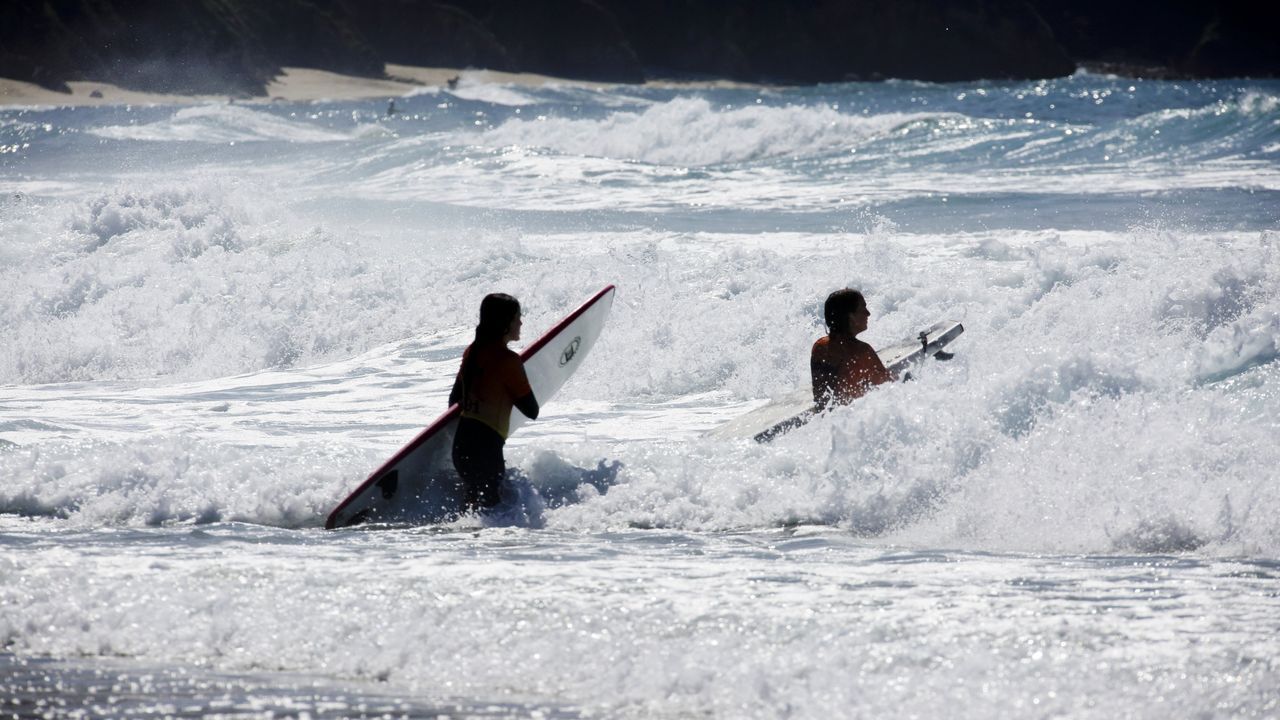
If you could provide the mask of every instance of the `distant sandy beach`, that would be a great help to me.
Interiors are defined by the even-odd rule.
[[[215,102],[265,103],[278,101],[301,102],[401,97],[426,88],[447,86],[455,77],[462,85],[504,84],[536,87],[549,84],[585,87],[608,87],[614,84],[563,78],[531,73],[517,73],[477,69],[423,67],[387,64],[385,78],[361,77],[308,68],[286,67],[281,75],[267,86],[265,96],[245,97],[153,93],[125,89],[110,83],[83,81],[68,82],[71,93],[53,91],[29,82],[0,78],[0,107],[18,107],[197,104]],[[764,85],[725,80],[651,80],[644,84],[651,87],[767,87]]]
[[[444,87],[454,77],[466,84],[512,84],[534,86],[549,84],[574,85],[595,87],[603,84],[564,79],[528,73],[512,73],[484,70],[386,65],[387,77],[382,79],[351,76],[315,69],[289,67],[267,87],[265,96],[242,98],[223,95],[186,95],[142,92],[125,89],[109,83],[82,81],[69,82],[71,93],[53,91],[28,82],[0,78],[0,107],[31,106],[64,106],[192,104],[230,101],[256,103],[279,101],[303,102],[325,100],[347,100],[400,97],[426,87]]]

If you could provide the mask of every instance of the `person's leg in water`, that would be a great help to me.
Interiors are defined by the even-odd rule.
[[[463,508],[465,512],[480,511],[494,507],[500,502],[502,481],[505,475],[504,442],[501,436],[483,423],[464,417],[459,422],[452,450],[453,463],[463,482]]]

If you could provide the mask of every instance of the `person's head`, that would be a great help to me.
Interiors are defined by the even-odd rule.
[[[510,295],[502,293],[492,293],[483,298],[480,308],[480,322],[476,330],[476,341],[481,342],[508,342],[520,339],[520,331],[522,324],[520,304],[517,299]]]
[[[855,336],[866,329],[869,313],[864,296],[857,290],[846,288],[830,293],[824,304],[824,320],[830,333]]]

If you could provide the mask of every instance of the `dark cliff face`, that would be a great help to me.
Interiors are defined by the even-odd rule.
[[[507,71],[518,67],[506,48],[491,31],[473,15],[453,5],[415,0],[338,0],[329,5],[333,12],[347,19],[350,26],[378,48],[387,62],[399,64],[432,67],[474,67]]]
[[[932,0],[812,0],[788,3],[771,0],[748,0],[727,6],[694,0],[661,0],[655,3],[635,4],[620,0],[601,0],[619,17],[644,65],[668,72],[722,76],[735,79],[809,83],[858,79],[897,78],[943,81],[963,79],[1045,77],[1069,74],[1075,67],[1033,8],[1020,0],[971,0],[951,3]]]
[[[1187,74],[1207,77],[1280,76],[1280,41],[1276,38],[1280,27],[1280,2],[1230,2],[1218,8],[1213,18],[1202,31],[1195,46],[1181,68]]]
[[[520,69],[546,74],[612,82],[642,82],[645,77],[640,63],[613,14],[591,0],[526,0],[495,3],[487,17],[488,25],[507,48]]]
[[[830,65],[847,67],[849,74],[859,77],[891,77],[937,81],[949,81],[977,78],[1035,78],[1068,75],[1076,68],[1037,13],[1023,0],[986,0],[970,2],[937,3],[926,0],[888,0],[881,2],[848,3],[829,1],[822,4],[817,27],[822,47],[830,47],[836,55]]]
[[[273,0],[259,3],[240,0],[17,0],[6,12],[6,23],[0,34],[0,74],[58,88],[71,79],[110,81],[131,89],[181,93],[261,94],[267,82],[279,74],[281,65],[299,65],[363,75],[381,75],[383,59],[329,12],[306,0]]]
[[[1137,75],[1208,78],[1246,76],[1273,77],[1280,74],[1280,43],[1275,40],[1280,21],[1280,3],[1251,0],[1126,0],[1030,0],[1052,29],[1058,40],[1077,63]]]
[[[649,76],[720,77],[748,81],[803,83],[885,78],[955,81],[985,78],[1035,78],[1068,75],[1081,62],[1140,73],[1211,77],[1237,75],[1275,76],[1280,68],[1280,44],[1272,39],[1280,18],[1280,3],[1175,0],[859,0],[551,0],[9,0],[0,29],[0,76],[29,80],[57,89],[73,79],[104,80],[135,89],[190,93],[260,94],[282,66],[292,65],[381,77],[385,62],[534,72],[599,81],[638,82]]]
[[[372,43],[384,50],[391,62],[429,66],[468,67],[530,72],[584,79],[620,82],[641,82],[644,78],[642,68],[613,15],[592,0],[453,0],[447,3],[416,0],[340,0],[344,12]]]
[[[276,0],[260,3],[232,3],[215,0],[131,0],[120,4],[120,24],[108,28],[110,36],[100,36],[109,63],[99,71],[112,81],[131,88],[187,93],[212,93],[232,91],[260,95],[265,85],[286,65],[311,67],[364,76],[381,76],[384,64],[379,55],[336,17],[306,0]]]

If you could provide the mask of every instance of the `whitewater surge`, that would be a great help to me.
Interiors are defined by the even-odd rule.
[[[664,417],[647,444],[593,445],[567,457],[587,469],[603,458],[623,460],[622,484],[603,497],[551,518],[556,526],[605,529],[618,522],[700,531],[819,522],[875,536],[906,529],[904,536],[973,549],[1099,552],[1124,544],[1120,537],[1148,521],[1172,522],[1224,552],[1272,552],[1280,547],[1280,526],[1252,506],[1276,502],[1264,476],[1247,472],[1277,460],[1270,393],[1234,398],[1242,389],[1274,382],[1280,266],[1270,237],[1242,237],[1213,246],[1160,233],[1135,233],[1122,239],[1031,237],[1002,241],[953,238],[944,243],[966,263],[896,249],[882,238],[847,238],[853,249],[687,251],[617,240],[604,253],[578,260],[600,277],[630,277],[598,351],[608,362],[589,364],[560,399],[575,412],[538,423],[513,442],[512,458],[525,462],[543,435],[564,436],[560,422],[587,428],[627,418],[629,409]],[[239,445],[222,461],[191,462],[168,442],[124,437],[102,457],[78,444],[5,454],[28,485],[9,486],[15,510],[150,522],[229,517],[285,527],[311,524],[290,505],[301,495],[314,513],[341,490],[337,479],[321,484],[290,468],[287,456],[265,461],[260,447],[279,443],[277,427],[340,427],[395,387],[414,396],[410,413],[397,412],[402,434],[379,439],[387,452],[443,408],[468,314],[458,306],[456,320],[423,327],[452,331],[426,346],[377,346],[360,361],[316,366],[294,379],[198,383],[149,400],[165,407],[163,423],[190,423],[210,442],[220,435]],[[843,281],[863,287],[871,299],[873,344],[904,336],[938,317],[956,317],[967,325],[957,360],[920,370],[916,382],[883,390],[853,409],[836,411],[768,447],[718,446],[697,439],[710,426],[687,397],[724,412],[804,383],[807,372],[805,348],[820,332],[816,300],[856,263],[862,274]],[[183,359],[177,378],[218,377],[221,371],[252,372],[309,364],[297,356],[226,355],[229,347],[262,347],[261,328],[275,319],[279,304],[241,290],[235,295],[260,304],[232,307],[242,318],[221,328],[222,345],[199,344],[180,331],[191,296],[160,294],[150,300],[170,324],[152,329],[143,379],[166,376],[167,362]],[[355,297],[330,287],[322,304],[305,294],[317,268],[364,267],[347,255],[331,261],[323,241],[306,245],[307,272],[297,274],[295,314],[277,322],[315,351],[347,355],[354,349],[320,346]],[[187,486],[228,461],[269,464],[273,498],[254,510],[215,484],[192,500]],[[78,407],[53,386],[47,406],[66,405],[63,433],[82,425],[106,427],[107,398]],[[85,334],[83,356],[118,364],[106,376],[123,375],[145,360],[123,356],[110,337]],[[554,258],[526,248],[525,269],[547,287],[557,266]],[[420,292],[379,298],[387,315],[419,313]],[[76,382],[92,365],[68,366],[64,353],[53,353],[43,371]],[[102,487],[132,495],[139,507],[99,510]],[[355,350],[378,342],[387,328],[351,325]],[[255,430],[228,402],[251,398],[265,427]],[[433,287],[445,297],[464,296],[472,275],[464,271],[453,288],[442,276]],[[115,407],[140,392],[136,382],[101,391]],[[564,289],[542,296],[559,312],[584,298]],[[378,455],[357,454],[341,478],[356,481]],[[139,469],[137,455],[155,455],[170,466]],[[227,488],[244,479],[239,471],[223,467]],[[529,312],[540,319],[556,314],[535,301]],[[1084,498],[1118,493],[1110,508]],[[50,313],[29,320],[48,336]],[[156,424],[124,413],[137,432]],[[971,501],[983,518],[956,518]],[[1046,507],[1062,518],[1045,531]],[[678,288],[668,280],[676,267],[685,279]],[[993,505],[988,492],[1017,498]],[[1099,452],[1124,437],[1112,457]],[[430,354],[433,362],[396,366]],[[991,513],[1007,505],[1013,517]],[[1068,495],[1041,494],[1062,486]]]
[[[890,114],[870,118],[844,114],[827,107],[755,107],[716,109],[704,98],[677,99],[649,107],[641,113],[617,112],[602,121],[539,117],[535,120],[511,120],[483,135],[481,142],[498,147],[512,145],[551,149],[559,153],[640,161],[659,165],[692,166],[735,164],[777,157],[837,153],[871,139],[884,136],[922,116]]]
[[[137,125],[112,125],[88,130],[93,135],[115,140],[130,140],[161,143],[181,142],[194,142],[216,144],[233,144],[239,142],[257,142],[318,143],[350,139],[348,134],[332,131],[242,106],[227,104],[183,108],[161,121]]]
[[[469,73],[459,85],[386,101],[0,110],[0,664],[14,698],[49,694],[73,709],[92,706],[92,677],[129,678],[150,707],[222,712],[209,687],[253,711],[353,714],[378,702],[473,716],[746,717],[918,716],[1269,717],[1276,713],[1280,507],[1280,89],[1274,81],[1154,82],[1087,75],[1027,83],[856,83],[800,88],[500,86]],[[505,448],[516,512],[429,527],[322,531],[327,511],[443,410],[482,295],[502,290],[522,299],[527,342],[609,283],[619,287],[607,329],[577,375]],[[954,354],[766,444],[710,439],[707,431],[805,383],[826,293],[849,285],[867,293],[872,346],[894,343],[943,318],[964,323]]]

